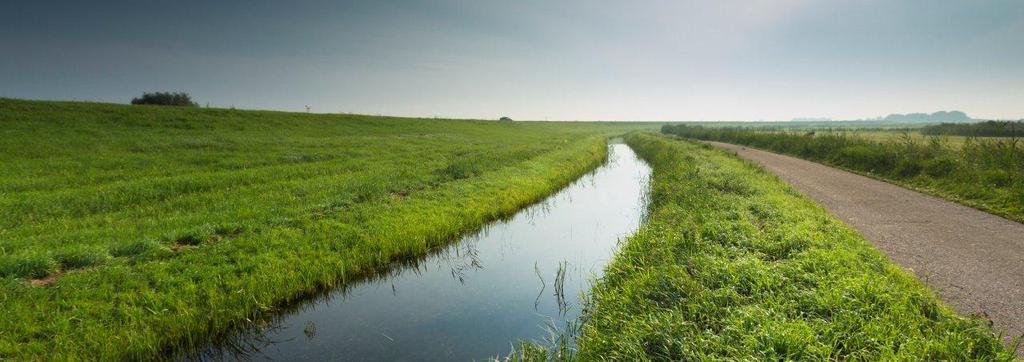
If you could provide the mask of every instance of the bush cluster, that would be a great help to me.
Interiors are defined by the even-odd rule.
[[[130,104],[137,105],[157,105],[174,106],[197,107],[197,103],[193,102],[189,94],[184,92],[148,92],[139,97],[133,98]]]

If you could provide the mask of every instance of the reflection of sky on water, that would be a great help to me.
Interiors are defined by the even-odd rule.
[[[578,297],[603,270],[619,240],[637,228],[645,213],[647,181],[651,170],[624,144],[611,144],[609,162],[546,200],[521,211],[507,220],[495,223],[421,260],[413,261],[382,276],[315,298],[256,333],[239,334],[235,339],[248,353],[242,356],[225,353],[217,357],[231,358],[290,360],[431,360],[462,360],[483,359],[507,354],[517,340],[544,340],[549,334],[549,324],[562,328],[579,317],[580,301]],[[565,273],[559,284],[560,267]]]

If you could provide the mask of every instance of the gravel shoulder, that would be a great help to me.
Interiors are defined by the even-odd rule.
[[[988,316],[997,330],[1006,330],[1006,340],[1024,334],[1024,225],[968,207],[870,178],[805,160],[741,146],[716,142],[706,142],[760,165],[824,206],[830,213],[857,230],[894,261],[910,271],[939,294],[940,298],[962,314]],[[1018,349],[1018,355],[1024,356],[1024,351]]]

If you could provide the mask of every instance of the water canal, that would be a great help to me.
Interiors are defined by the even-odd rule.
[[[607,163],[540,203],[525,208],[507,220],[496,222],[410,265],[394,269],[386,275],[336,290],[311,300],[274,319],[271,324],[230,337],[231,342],[208,350],[198,359],[260,360],[481,360],[507,355],[515,342],[522,340],[545,341],[554,330],[569,328],[580,317],[581,296],[610,260],[619,241],[636,230],[645,216],[650,168],[626,145],[612,141]]]

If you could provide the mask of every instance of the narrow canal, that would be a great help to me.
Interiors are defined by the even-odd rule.
[[[600,276],[620,240],[634,232],[644,219],[651,169],[625,144],[609,143],[609,162],[540,203],[524,209],[506,221],[497,222],[409,266],[398,268],[386,276],[355,284],[314,299],[277,318],[267,326],[232,336],[231,343],[206,350],[198,359],[258,360],[481,360],[508,355],[513,344],[521,340],[545,341],[554,329],[562,331],[579,318],[582,293],[586,293],[592,281]]]

